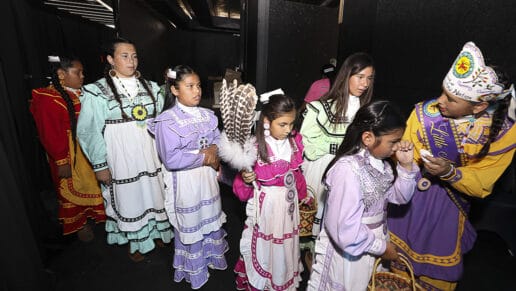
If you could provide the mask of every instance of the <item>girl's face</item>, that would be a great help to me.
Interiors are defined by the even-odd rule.
[[[386,134],[379,136],[375,136],[374,133],[367,131],[363,133],[362,138],[364,144],[369,150],[372,156],[378,159],[385,159],[393,155],[398,149],[404,130],[403,128],[399,128],[401,129],[396,129]]]
[[[135,74],[138,64],[138,60],[135,47],[131,44],[125,43],[120,43],[116,45],[113,57],[108,55],[107,58],[108,61],[116,72],[117,76],[126,78],[131,77]]]
[[[59,79],[63,81],[63,86],[65,86],[74,89],[79,89],[82,87],[84,79],[83,70],[83,66],[81,62],[77,61],[72,61],[72,67],[69,68],[65,70],[61,69],[58,70],[58,75]]]
[[[475,104],[460,98],[443,89],[441,96],[437,99],[438,103],[439,110],[443,116],[451,118],[458,118],[469,115],[478,113],[484,110],[488,107],[488,102],[482,102]]]
[[[349,81],[349,94],[355,96],[360,97],[368,89],[372,82],[374,78],[374,68],[370,66],[365,68],[356,74],[350,76]]]
[[[296,111],[292,109],[292,111],[282,114],[271,122],[265,117],[265,122],[269,122],[270,126],[270,135],[274,138],[278,140],[282,140],[286,139],[292,130],[294,125],[294,123],[296,116]]]
[[[177,88],[172,85],[170,88],[172,93],[176,96],[178,101],[182,104],[186,106],[193,107],[198,106],[201,100],[202,91],[201,88],[201,83],[197,74],[189,74],[184,76],[183,80],[178,82],[178,86]]]

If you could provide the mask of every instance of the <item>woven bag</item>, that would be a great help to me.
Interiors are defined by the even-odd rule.
[[[311,204],[306,204],[302,202],[299,203],[300,226],[299,229],[299,236],[302,237],[312,236],[312,230],[315,217],[317,210],[317,202],[315,196],[310,196],[314,198]]]
[[[391,291],[395,290],[406,291],[424,291],[424,289],[418,284],[416,282],[412,266],[407,258],[403,255],[399,253],[399,260],[405,264],[408,272],[410,276],[410,279],[394,273],[386,271],[377,271],[379,265],[382,259],[378,258],[375,263],[371,280],[368,287],[368,291]]]

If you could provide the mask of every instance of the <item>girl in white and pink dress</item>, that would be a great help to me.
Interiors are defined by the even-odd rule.
[[[247,217],[240,244],[241,257],[235,266],[237,289],[242,290],[294,290],[298,287],[301,280],[300,275],[303,269],[300,259],[299,236],[299,218],[298,207],[299,199],[306,198],[306,183],[300,168],[302,161],[303,146],[301,140],[301,135],[292,131],[296,115],[295,103],[292,99],[284,95],[273,95],[263,109],[257,125],[256,135],[258,158],[251,172],[244,171],[234,179],[233,190],[240,200],[247,201],[246,211]],[[251,183],[255,182],[256,189]]]

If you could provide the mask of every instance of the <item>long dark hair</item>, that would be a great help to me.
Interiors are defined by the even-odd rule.
[[[163,107],[163,111],[164,111],[175,106],[177,97],[173,95],[171,90],[171,86],[173,86],[177,89],[179,89],[179,82],[183,81],[187,75],[191,75],[193,74],[198,75],[192,68],[186,65],[178,65],[174,67],[167,68],[165,72],[165,83],[164,87],[165,93],[165,102]],[[175,72],[175,78],[172,78],[166,75],[169,69]]]
[[[258,150],[259,158],[264,162],[269,163],[269,159],[268,154],[264,132],[264,119],[267,118],[271,122],[284,114],[291,112],[296,109],[294,100],[290,97],[281,94],[278,94],[270,96],[268,103],[263,106],[259,119],[257,123],[255,135],[258,146]],[[293,142],[292,139],[289,136],[289,141],[292,146]]]
[[[349,97],[349,81],[350,77],[358,73],[368,67],[372,67],[374,70],[374,63],[372,58],[369,54],[362,52],[351,54],[346,60],[345,60],[338,73],[334,83],[328,92],[319,99],[323,101],[336,104],[336,109],[335,116],[339,119],[337,120],[347,121],[345,115],[347,110]],[[373,92],[374,79],[372,79],[369,88],[360,96],[360,105],[363,106],[371,101]]]
[[[480,159],[484,157],[488,154],[490,147],[491,143],[496,140],[500,131],[502,128],[505,121],[512,96],[511,93],[504,98],[500,100],[494,100],[490,102],[490,106],[496,104],[497,107],[492,116],[492,121],[487,142],[483,146],[479,153],[475,157],[475,159]],[[489,66],[493,68],[498,78],[498,82],[502,84],[505,89],[509,88],[511,84],[508,74],[503,70],[499,67],[495,66]]]
[[[115,99],[119,104],[120,109],[123,119],[127,119],[129,118],[125,112],[124,112],[119,92],[117,90],[109,73],[112,68],[108,61],[106,64],[104,71],[104,77],[107,83],[114,95]],[[135,47],[134,43],[126,39],[120,38],[116,38],[111,42],[104,47],[104,53],[107,58],[108,55],[114,58],[115,56],[115,52],[118,45],[123,43],[132,45]],[[140,75],[138,78],[138,80],[142,85],[148,94],[152,98],[154,108],[153,112],[152,117],[155,117],[157,113],[156,104],[156,99],[151,90],[146,80]]]
[[[339,147],[334,158],[330,163],[326,169],[323,176],[323,182],[326,177],[328,171],[340,158],[346,155],[352,155],[358,153],[363,146],[362,139],[362,134],[367,131],[372,132],[377,138],[374,146],[378,145],[381,141],[378,137],[389,134],[398,129],[406,129],[405,120],[401,115],[398,109],[388,101],[379,100],[371,103],[364,106],[359,109],[350,125],[348,127],[343,141]],[[393,169],[395,176],[397,175],[393,160],[388,157],[388,161]]]
[[[69,93],[63,88],[59,79],[58,72],[60,69],[66,72],[73,67],[73,62],[81,62],[78,58],[74,56],[59,56],[59,62],[50,62],[50,68],[51,82],[53,86],[59,93],[63,99],[65,101],[70,121],[70,125],[72,136],[72,140],[74,148],[74,153],[76,153],[77,144],[76,143],[76,131],[77,121],[75,107],[73,101],[70,97]]]

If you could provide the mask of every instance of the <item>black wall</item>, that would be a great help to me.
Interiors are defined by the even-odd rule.
[[[443,0],[424,1],[402,0],[345,0],[344,19],[341,29],[341,36],[339,40],[339,57],[341,61],[352,52],[362,50],[372,53],[376,63],[376,81],[375,88],[376,96],[397,101],[408,112],[418,100],[435,97],[440,93],[442,80],[464,44],[470,40],[476,43],[490,62],[506,68],[512,79],[516,80],[516,5],[512,0],[494,0],[490,1],[470,0],[447,1]]]
[[[52,54],[74,53],[82,59],[89,81],[98,75],[99,63],[98,47],[102,39],[111,37],[112,30],[75,17],[62,15],[41,5],[41,1],[17,0],[2,1],[0,12],[0,44],[0,115],[3,119],[0,123],[0,181],[2,188],[0,199],[0,227],[3,232],[0,247],[4,250],[0,266],[2,273],[0,284],[0,290],[52,290],[50,276],[44,269],[47,239],[51,236],[59,233],[50,222],[52,217],[48,214],[41,195],[52,190],[50,177],[43,152],[28,108],[31,95],[31,89],[47,85],[47,55]]]
[[[240,39],[238,34],[212,31],[190,31],[173,28],[168,22],[144,7],[142,3],[134,1],[120,1],[120,36],[132,40],[136,44],[140,61],[139,69],[146,78],[162,84],[164,79],[163,75],[167,66],[173,66],[181,64],[189,65],[199,73],[205,94],[209,89],[205,87],[210,83],[206,81],[209,76],[223,76],[226,68],[234,68],[240,64]],[[204,102],[211,96],[203,95]]]
[[[337,57],[338,33],[338,8],[332,8],[280,0],[261,0],[249,6],[249,19],[257,19],[256,23],[250,23],[247,32],[248,43],[246,59],[250,76],[255,74],[256,78],[248,80],[256,85],[258,94],[281,87],[286,93],[292,97],[300,104],[312,82],[320,78],[320,69],[323,65],[328,63],[329,59]],[[250,70],[256,69],[255,73]]]

